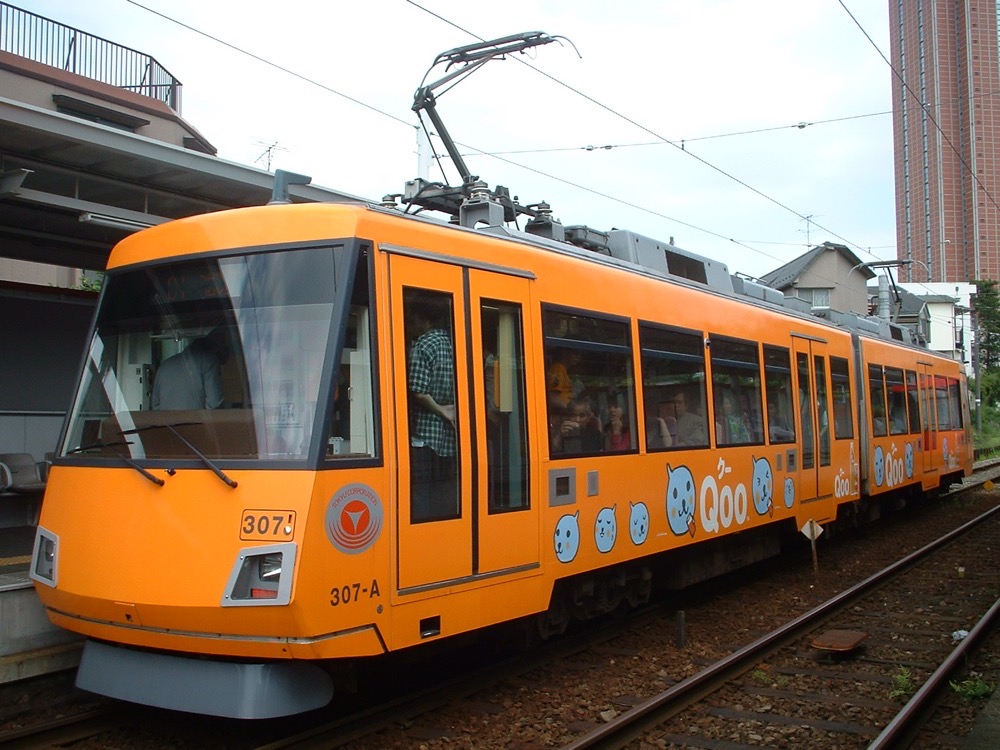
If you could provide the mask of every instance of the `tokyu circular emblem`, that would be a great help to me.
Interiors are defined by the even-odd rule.
[[[340,551],[349,554],[361,553],[371,547],[380,535],[384,520],[383,506],[380,499],[373,489],[363,484],[352,484],[342,488],[333,496],[326,511],[325,522],[327,534],[332,544]]]

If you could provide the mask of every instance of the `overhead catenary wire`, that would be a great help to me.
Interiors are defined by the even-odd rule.
[[[190,31],[275,69],[390,119],[413,130],[414,124],[321,82],[215,36],[152,8],[136,0],[126,0],[131,4]],[[485,156],[493,157],[517,167],[563,183],[692,229],[735,244],[784,265],[786,261],[737,239],[620,198],[556,176],[457,141],[462,147],[471,149]],[[659,142],[676,147],[688,155],[754,193],[800,218],[806,218],[802,214],[682,147],[677,143],[660,135],[584,93],[577,90],[525,61],[515,58],[554,82],[657,138]],[[861,251],[875,257],[868,249],[843,237],[824,226],[815,224],[817,228]],[[451,25],[476,39],[481,38],[411,0],[405,0],[410,4]]]

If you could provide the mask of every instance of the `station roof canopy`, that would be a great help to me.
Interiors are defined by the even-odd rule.
[[[98,122],[0,97],[0,256],[69,267],[103,270],[111,247],[128,234],[140,228],[177,218],[229,208],[265,204],[271,199],[274,176],[270,172],[230,162],[192,148],[162,142]],[[292,185],[289,191],[292,202],[327,202],[362,201],[359,197],[311,185]]]

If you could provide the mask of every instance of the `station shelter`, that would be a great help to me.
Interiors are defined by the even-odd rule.
[[[0,597],[0,659],[39,644],[30,624],[20,643],[13,623],[26,621],[20,604],[11,608],[5,592],[22,589],[32,594],[26,571],[46,478],[47,459],[54,453],[82,358],[102,276],[111,248],[130,233],[177,218],[236,207],[266,204],[272,198],[273,173],[219,159],[213,145],[180,115],[181,83],[151,56],[0,1],[0,217]],[[288,199],[295,202],[362,200],[354,196],[307,184],[290,186]]]
[[[50,64],[63,56],[57,52],[40,61],[33,35],[66,35],[68,47],[93,49],[113,60],[133,51],[123,47],[82,43],[86,33],[0,3],[0,16],[6,29],[0,44],[9,47],[19,19],[24,30],[23,47],[31,57],[0,49],[0,454],[27,453],[42,462],[55,446],[81,358],[100,279],[111,247],[131,232],[180,217],[235,207],[266,204],[272,195],[273,173],[218,159],[213,145],[179,115],[180,83],[171,77],[156,85],[111,83]],[[361,200],[353,196],[308,185],[290,187],[292,201]],[[145,56],[140,67],[148,81],[151,69],[163,70],[152,57]],[[77,63],[78,68],[106,71],[111,63]]]

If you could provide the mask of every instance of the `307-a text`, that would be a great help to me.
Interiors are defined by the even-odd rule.
[[[364,586],[358,582],[333,587],[330,591],[330,605],[335,607],[348,604],[359,601],[363,599],[368,600],[373,598],[380,597],[380,589],[377,579],[373,579],[370,585]]]

